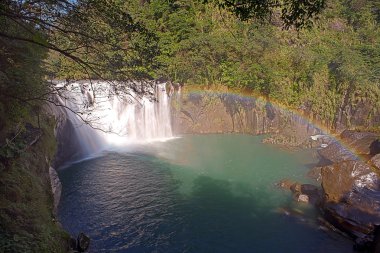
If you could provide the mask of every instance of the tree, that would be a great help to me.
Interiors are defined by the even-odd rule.
[[[5,0],[0,3],[0,99],[0,111],[4,122],[18,122],[28,110],[39,104],[46,102],[57,104],[51,95],[57,95],[67,99],[61,92],[66,86],[57,88],[54,83],[47,81],[45,77],[49,79],[89,79],[90,81],[95,79],[107,81],[113,89],[114,94],[125,96],[132,95],[130,91],[137,95],[153,96],[151,90],[143,87],[152,85],[144,80],[152,79],[152,74],[156,64],[154,60],[158,53],[155,34],[147,31],[140,23],[134,22],[131,16],[124,9],[121,1],[93,0],[68,1],[64,0],[27,0],[23,1]],[[95,96],[97,87],[92,87]]]
[[[205,3],[213,3],[221,8],[226,9],[238,16],[241,20],[256,19],[261,21],[266,20],[271,20],[278,17],[282,20],[284,28],[289,28],[293,26],[297,29],[305,27],[310,27],[314,18],[321,13],[321,11],[325,8],[326,0],[204,0]]]

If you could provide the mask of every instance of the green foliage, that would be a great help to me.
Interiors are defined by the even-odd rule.
[[[6,138],[5,143],[0,149],[0,161],[8,160],[17,158],[22,152],[25,148],[26,147],[25,143],[21,141],[19,142],[14,142],[11,140],[7,139]]]
[[[210,2],[216,4],[219,8],[225,9],[234,14],[243,20],[250,20],[261,21],[270,20],[275,16],[279,17],[283,23],[284,27],[288,28],[292,26],[298,29],[311,26],[313,21],[313,17],[317,16],[324,9],[326,1],[324,0],[268,0],[264,1],[258,0],[202,0],[206,3]]]
[[[54,220],[53,213],[53,201],[51,193],[47,160],[51,160],[55,152],[55,139],[53,129],[52,120],[44,115],[41,120],[41,126],[43,134],[39,141],[31,147],[28,147],[28,151],[19,153],[17,157],[9,157],[13,162],[8,164],[0,170],[0,252],[66,252],[68,235],[62,230]]]
[[[157,35],[159,53],[155,58],[157,64],[152,77],[165,77],[172,80],[193,85],[205,86],[223,85],[232,89],[249,90],[275,100],[287,106],[295,108],[306,108],[317,118],[331,125],[339,113],[339,108],[349,105],[357,105],[359,100],[371,107],[371,103],[378,103],[380,79],[380,55],[379,4],[375,1],[352,0],[328,1],[325,9],[311,29],[295,30],[282,30],[284,23],[273,14],[268,22],[260,18],[259,24],[255,21],[242,22],[225,10],[219,8],[212,4],[203,4],[197,1],[185,0],[172,1],[154,0],[145,3],[135,0],[124,5],[135,19],[148,30]],[[376,115],[374,106],[370,115]],[[225,0],[217,3],[226,4]]]

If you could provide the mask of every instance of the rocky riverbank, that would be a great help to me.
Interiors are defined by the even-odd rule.
[[[380,149],[379,140],[380,136],[374,133],[350,131],[346,130],[340,136],[341,143],[345,143],[346,147],[337,142],[331,144],[325,148],[320,150],[319,153],[323,161],[328,164],[320,168],[320,175],[323,194],[321,209],[326,219],[337,228],[352,236],[356,241],[357,249],[363,249],[372,248],[372,252],[380,252],[378,236],[380,225],[380,187],[379,168]],[[358,156],[353,155],[353,150]]]
[[[287,180],[280,181],[277,186],[283,189],[287,189],[291,191],[296,201],[309,203],[315,205],[320,211],[322,216],[324,226],[330,227],[338,230],[351,237],[355,240],[354,248],[359,251],[372,252],[380,252],[379,242],[380,220],[380,156],[379,141],[380,135],[369,132],[361,132],[345,130],[339,136],[339,141],[332,142],[326,147],[318,150],[320,157],[320,166],[314,167],[309,171],[308,176],[316,181],[316,185],[304,184]],[[355,149],[355,154],[351,151]]]
[[[242,97],[228,94],[200,93],[185,93],[172,99],[174,104],[172,114],[174,130],[176,134],[198,133],[224,133],[271,134],[263,142],[287,147],[310,148],[319,148],[320,164],[307,174],[316,180],[317,187],[306,184],[286,181],[279,182],[279,187],[290,189],[293,193],[295,201],[314,203],[320,210],[325,222],[353,238],[355,242],[355,249],[370,252],[380,252],[380,178],[380,134],[371,132],[346,130],[342,132],[336,138],[321,134],[321,130],[307,121],[301,116],[274,106],[269,103],[259,99]],[[341,117],[335,124],[342,130],[343,122]],[[355,124],[361,122],[359,115],[355,114]]]

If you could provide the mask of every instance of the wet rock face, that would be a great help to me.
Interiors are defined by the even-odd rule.
[[[372,171],[368,165],[360,161],[344,161],[336,164],[323,167],[321,171],[322,179],[322,187],[325,193],[326,201],[338,202],[345,199],[347,194],[354,190],[359,190],[363,188],[373,189],[376,190],[378,186],[378,180],[376,174]]]
[[[373,156],[369,162],[369,163],[378,174],[379,176],[380,174],[380,154],[376,154],[378,155]]]
[[[358,160],[358,159],[350,150],[352,150],[358,155],[369,156],[374,155],[380,152],[379,135],[374,133],[368,132],[359,132],[351,130],[346,130],[341,133],[340,138],[342,142],[350,149],[343,147],[340,142],[334,142],[329,145],[325,148],[319,150],[319,154],[326,162],[331,164],[349,160]]]
[[[334,127],[338,130],[343,130],[347,128],[347,126],[351,126],[353,128],[358,127],[356,126],[367,127],[378,126],[380,123],[380,113],[378,110],[376,111],[373,105],[369,100],[367,101],[361,100],[357,100],[353,97],[349,98],[347,97],[344,102],[337,110],[334,121],[335,121]],[[350,93],[347,93],[346,96],[350,96]],[[350,100],[354,99],[355,101]]]
[[[321,171],[322,171],[322,167],[316,166],[318,167],[315,167],[309,170],[309,172],[307,174],[308,177],[313,179],[318,182],[321,182],[322,178]]]
[[[90,238],[83,233],[81,233],[78,235],[77,242],[77,250],[80,252],[84,252],[89,248],[90,242]]]
[[[340,136],[345,143],[353,150],[358,154],[363,155],[373,155],[379,153],[380,153],[379,136],[380,135],[370,132],[361,132],[350,130],[346,130],[342,132]]]
[[[231,94],[217,94],[203,92],[205,93],[184,93],[172,95],[172,121],[173,129],[175,134],[199,133],[229,133],[264,134],[282,134],[287,137],[284,142],[288,144],[289,142],[299,144],[310,141],[308,136],[320,133],[318,129],[298,115],[280,109],[274,106],[270,103],[259,99],[243,97]]]
[[[57,173],[55,169],[54,168],[50,166],[49,169],[49,174],[52,191],[54,200],[54,213],[57,214],[57,209],[60,199],[62,190],[62,186]]]
[[[268,114],[272,119],[267,118],[265,104],[259,104],[253,99],[245,99],[237,96],[220,94],[216,95],[212,94],[192,94],[190,93],[181,97],[176,100],[177,104],[172,106],[173,120],[173,127],[175,132],[180,134],[185,133],[234,133],[232,132],[243,133],[258,134],[271,132],[276,120],[276,115],[271,106]]]
[[[317,186],[310,184],[301,184],[288,179],[284,179],[276,183],[277,187],[278,187],[285,190],[289,190],[293,193],[293,197],[296,201],[301,202],[310,203],[316,205],[320,203],[321,197],[320,190]]]
[[[54,116],[56,123],[55,130],[55,134],[57,142],[57,151],[52,164],[53,167],[59,169],[59,167],[65,164],[65,162],[70,161],[80,150],[80,139],[77,135],[75,131],[76,128],[69,119],[67,112],[63,107],[59,107],[51,105],[45,107],[45,111]],[[51,98],[58,104],[61,102],[55,98]]]
[[[56,169],[65,164],[65,162],[69,161],[79,153],[80,153],[80,139],[77,135],[75,131],[75,127],[70,120],[65,120],[59,128],[56,133],[57,145],[57,150],[56,155],[53,162],[53,165]]]
[[[357,160],[358,158],[350,151],[344,147],[338,142],[335,142],[320,150],[318,150],[319,155],[323,158],[323,163],[327,164],[338,163],[343,161],[352,160]]]
[[[321,171],[322,179],[322,186],[324,193],[324,201],[323,208],[325,216],[334,226],[354,236],[363,238],[374,233],[376,226],[380,225],[380,181],[376,173],[371,170],[370,166],[363,162],[359,161],[344,161],[336,164],[323,167]]]

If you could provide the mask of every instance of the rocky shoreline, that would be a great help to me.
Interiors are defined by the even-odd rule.
[[[317,186],[308,184],[304,184],[284,179],[277,184],[278,188],[287,189],[291,191],[295,200],[299,202],[306,202],[316,206],[320,211],[321,217],[325,226],[337,229],[350,237],[355,241],[354,245],[354,249],[359,251],[380,253],[380,165],[380,158],[379,135],[371,132],[361,132],[346,130],[339,135],[340,141],[331,142],[324,148],[317,150],[320,157],[320,166],[314,167],[309,171],[308,176],[315,180]],[[355,154],[350,150],[355,150]]]
[[[337,138],[326,135],[318,128],[297,114],[278,108],[267,102],[257,99],[240,97],[235,95],[217,94],[185,94],[173,93],[172,98],[172,122],[175,134],[181,134],[194,133],[198,134],[219,133],[241,133],[257,135],[264,134],[270,134],[262,141],[266,143],[295,148],[317,148],[320,159],[318,166],[311,169],[308,174],[320,187],[308,184],[286,181],[279,182],[279,187],[291,190],[295,200],[299,202],[306,202],[316,206],[320,210],[325,226],[333,229],[337,229],[350,236],[355,240],[355,249],[380,253],[380,135],[375,133],[344,130]],[[57,124],[55,133],[58,140],[58,150],[54,165],[60,164],[73,154],[62,147],[74,146],[76,140],[69,140],[74,143],[68,144],[64,137],[70,130],[70,124],[63,111],[55,111]],[[67,150],[73,152],[75,148]]]
[[[315,206],[320,210],[321,220],[324,226],[347,235],[355,241],[354,249],[359,251],[380,253],[380,134],[372,132],[345,130],[338,136],[325,135],[320,129],[306,121],[303,117],[291,112],[277,108],[269,103],[258,99],[241,97],[237,95],[204,93],[186,93],[172,99],[174,103],[172,116],[175,132],[178,134],[197,133],[195,134],[222,133],[269,134],[262,142],[289,148],[317,148],[320,159],[319,164],[308,172],[308,176],[314,179],[317,186],[284,180],[279,182],[277,186],[291,191],[296,202],[307,202]]]

